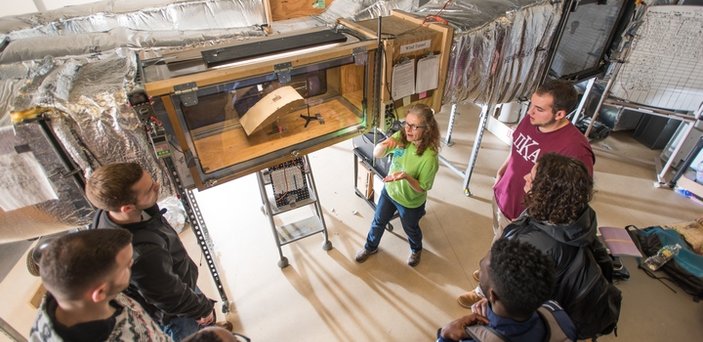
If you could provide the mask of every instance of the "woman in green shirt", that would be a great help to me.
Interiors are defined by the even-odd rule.
[[[440,134],[433,110],[429,106],[422,104],[415,104],[408,110],[405,120],[402,124],[403,129],[377,145],[373,150],[374,157],[379,158],[389,154],[393,155],[392,161],[388,174],[384,179],[385,185],[377,203],[374,217],[364,248],[358,251],[355,257],[356,262],[362,263],[371,255],[376,253],[386,226],[397,210],[400,217],[403,229],[407,235],[411,251],[407,264],[413,267],[419,264],[422,250],[422,234],[419,224],[420,217],[424,216],[427,191],[431,189],[439,166],[438,160],[439,142]]]

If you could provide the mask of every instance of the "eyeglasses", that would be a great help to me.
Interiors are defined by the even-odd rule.
[[[415,131],[419,129],[424,129],[428,127],[425,125],[416,125],[405,122],[407,121],[402,121],[401,124],[401,126],[405,128],[409,128],[411,131]]]

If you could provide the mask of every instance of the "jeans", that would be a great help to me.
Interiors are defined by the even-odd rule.
[[[397,210],[400,217],[403,229],[408,237],[409,244],[412,252],[415,253],[422,251],[422,233],[419,224],[420,218],[425,215],[425,203],[416,208],[407,208],[401,205],[390,198],[384,188],[382,191],[377,204],[374,216],[365,246],[366,250],[372,251],[377,249],[386,226]]]
[[[180,341],[186,337],[191,335],[198,331],[200,327],[196,320],[192,318],[184,317],[178,317],[172,319],[167,323],[161,326],[162,331],[167,335],[168,335],[176,342]]]
[[[172,319],[167,323],[160,326],[163,332],[168,335],[172,338],[174,342],[178,342],[186,337],[191,335],[200,330],[201,326],[198,324],[196,319],[187,317],[177,317]],[[198,294],[202,293],[198,286],[194,291]]]
[[[511,222],[502,212],[498,206],[497,201],[494,194],[492,199],[493,229],[494,233],[493,242],[501,238],[504,230]]]

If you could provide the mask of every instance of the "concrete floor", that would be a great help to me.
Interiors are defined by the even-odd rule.
[[[323,235],[317,234],[285,246],[281,249],[291,265],[282,269],[277,266],[278,253],[267,217],[261,213],[261,201],[255,175],[250,175],[195,194],[212,240],[221,278],[230,301],[228,317],[238,331],[258,341],[290,340],[295,341],[432,341],[438,327],[469,312],[456,304],[456,296],[476,285],[470,275],[488,248],[492,237],[490,209],[491,187],[495,171],[507,156],[508,147],[491,134],[485,134],[470,186],[472,197],[465,196],[461,178],[442,166],[427,203],[427,214],[422,220],[425,250],[421,264],[414,269],[405,264],[409,249],[398,221],[393,234],[385,233],[378,253],[361,265],[353,260],[355,253],[363,244],[374,211],[363,200],[354,195],[352,143],[347,141],[312,154],[310,158],[333,250],[322,250]],[[628,132],[616,133],[594,146],[597,156],[595,167],[596,194],[591,206],[597,211],[600,226],[622,227],[632,224],[643,227],[691,220],[702,215],[702,207],[670,190],[653,187],[655,172],[653,161],[660,151],[652,151],[634,141]],[[633,277],[619,285],[624,297],[617,339],[609,335],[599,341],[692,341],[703,337],[703,307],[681,291],[675,293],[637,269],[633,258],[626,258],[625,263]],[[23,334],[28,332],[34,312],[22,301],[39,286],[38,281],[24,272],[19,262],[0,288],[0,315]],[[476,130],[478,111],[474,106],[461,107],[453,135],[454,146],[443,148],[441,154],[461,169],[465,169]],[[202,268],[200,283],[203,290],[214,298],[219,298],[207,269]],[[204,264],[193,235],[187,230],[182,235],[195,261]],[[438,114],[441,127],[446,127],[448,115],[446,110]],[[292,213],[303,217],[313,214],[307,207]],[[300,217],[279,215],[282,220],[295,220]]]

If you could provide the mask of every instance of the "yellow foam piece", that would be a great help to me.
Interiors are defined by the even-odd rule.
[[[49,111],[49,109],[42,107],[34,107],[20,111],[13,111],[10,113],[11,123],[16,124],[26,120],[35,118],[44,112]]]

